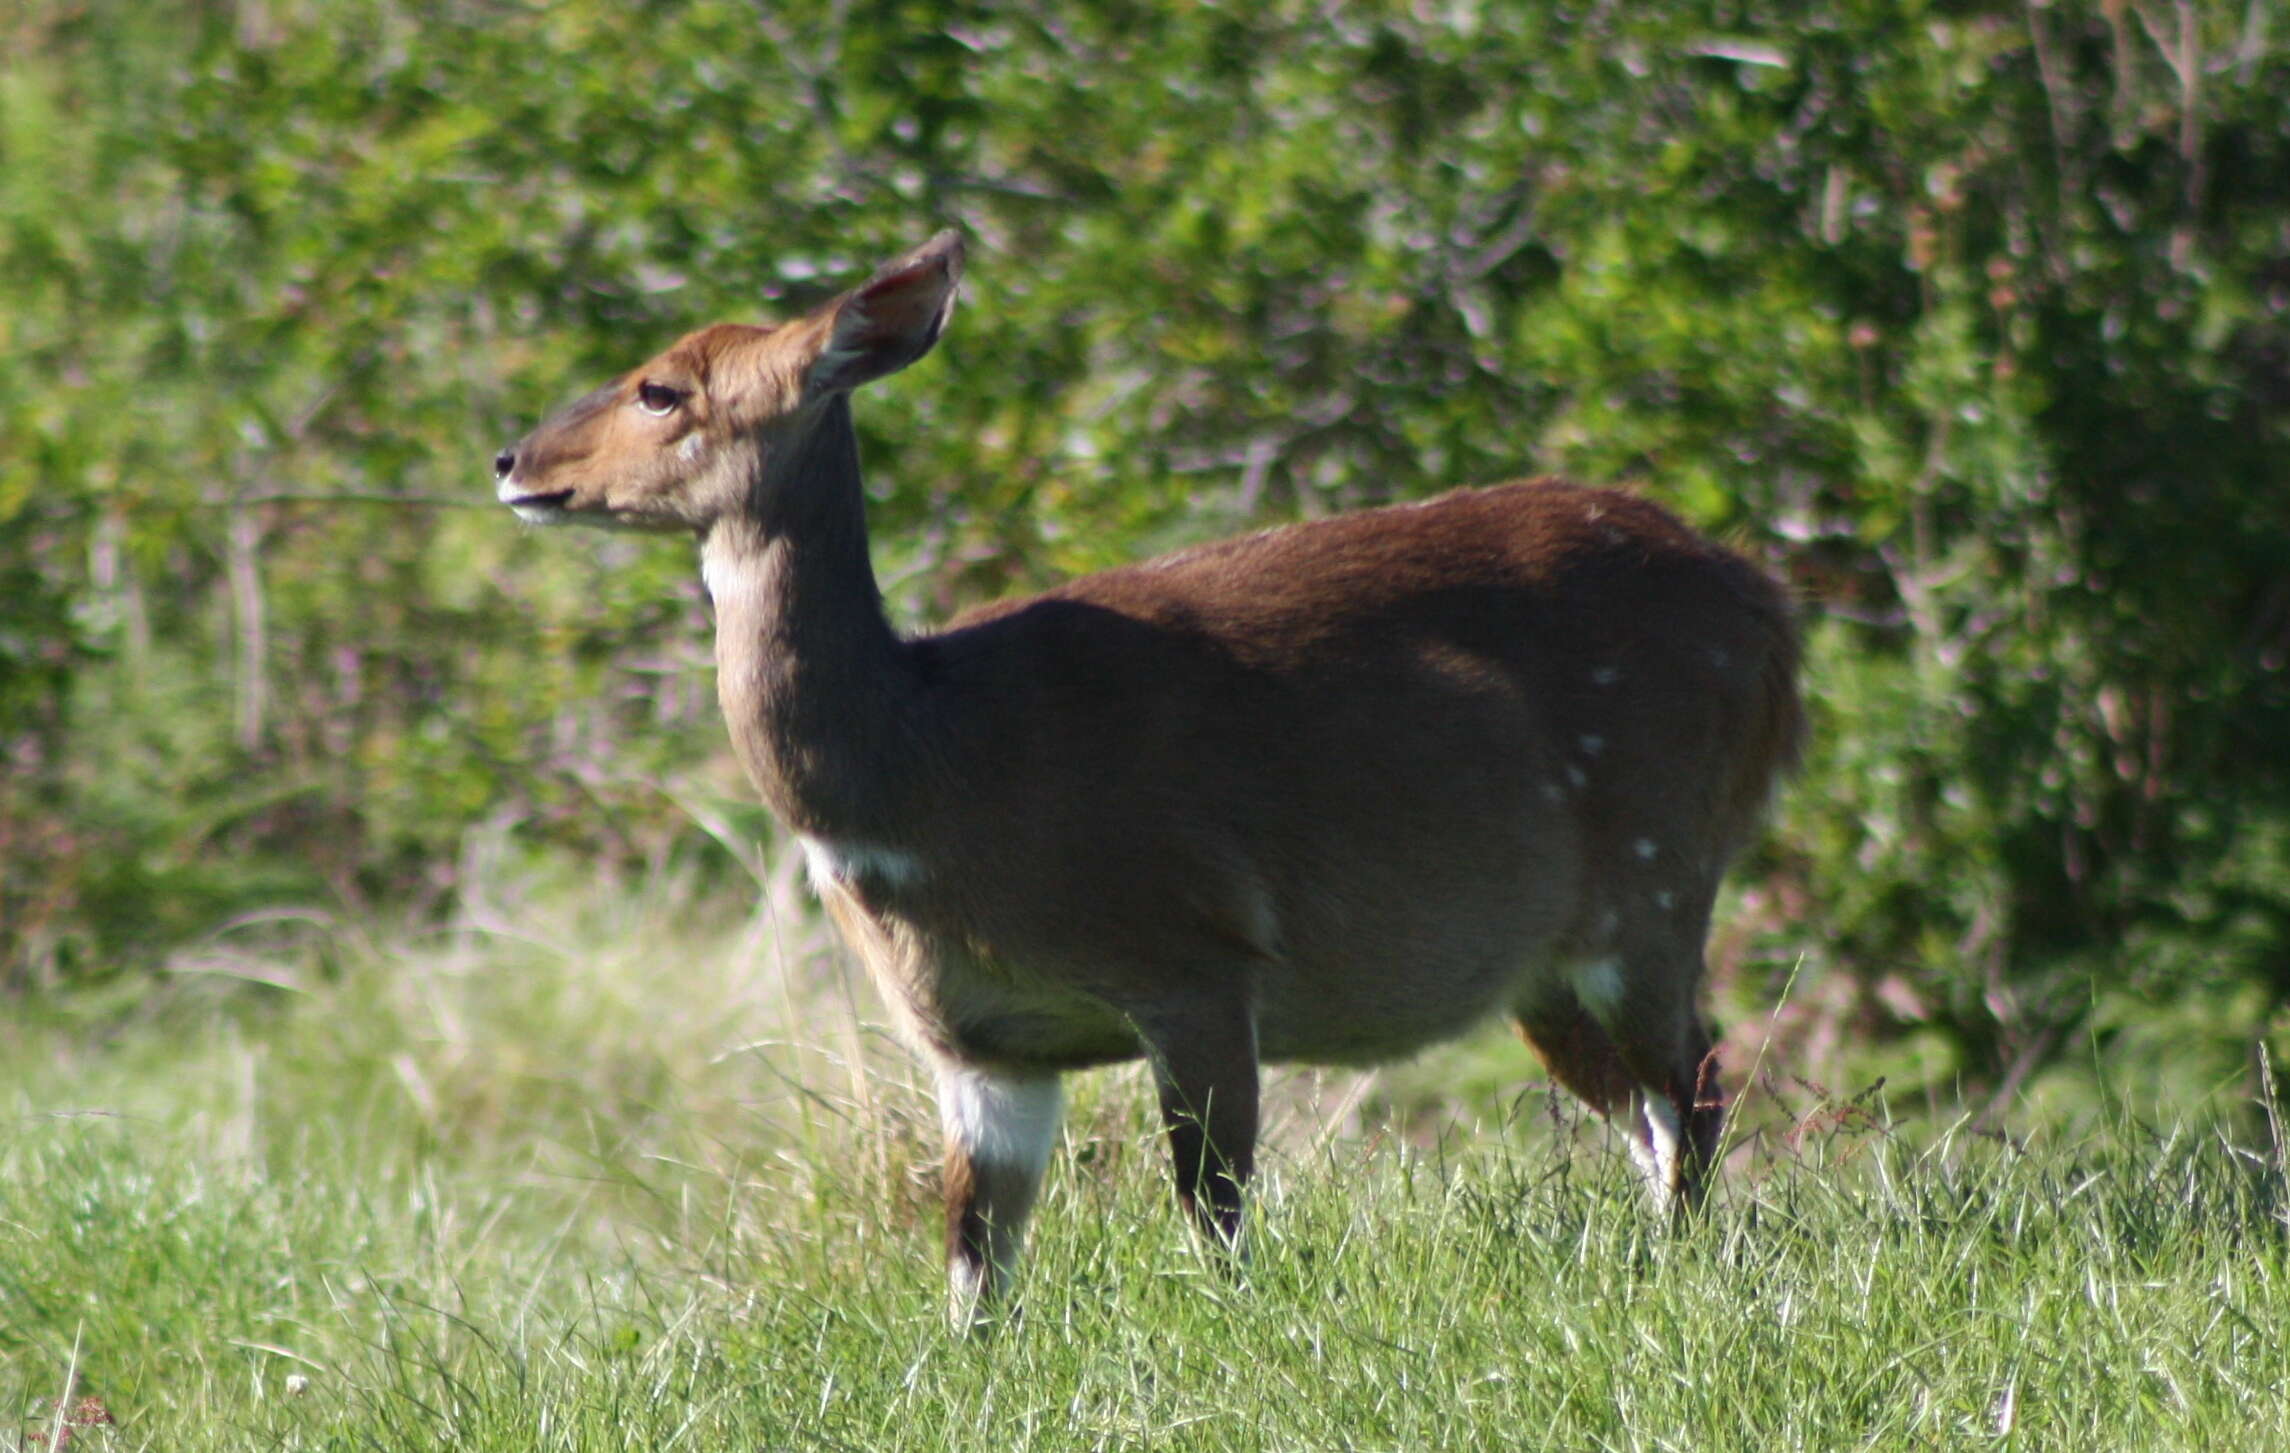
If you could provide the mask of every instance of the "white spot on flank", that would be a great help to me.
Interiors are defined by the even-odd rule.
[[[1572,986],[1578,998],[1594,1017],[1604,1022],[1620,1005],[1625,991],[1625,987],[1619,962],[1610,956],[1576,964],[1570,975]]]
[[[1708,653],[1708,660],[1713,667],[1724,669],[1730,665],[1730,657],[1728,652],[1721,648],[1712,648]]]
[[[1666,911],[1674,908],[1676,900],[1674,893],[1669,890],[1658,890],[1654,895],[1654,900],[1658,908]]]
[[[1541,789],[1542,796],[1548,801],[1556,803],[1562,801],[1565,796],[1565,789],[1554,780],[1544,782]]]
[[[1587,784],[1587,776],[1580,767],[1570,764],[1566,769],[1568,777],[1574,787],[1580,788]]]
[[[805,856],[808,873],[815,889],[823,892],[829,883],[848,884],[862,878],[874,878],[894,887],[918,882],[924,875],[922,864],[914,855],[894,849],[853,841],[837,841],[798,834],[798,841]]]
[[[1057,1076],[1020,1077],[964,1067],[941,1069],[938,1084],[940,1119],[946,1139],[975,1162],[1038,1177],[1047,1165],[1062,1113],[1062,1089]]]
[[[1603,749],[1604,743],[1603,737],[1591,734],[1586,734],[1578,738],[1578,744],[1584,755],[1596,757]]]
[[[1611,686],[1620,680],[1621,676],[1619,669],[1611,666],[1603,666],[1592,670],[1591,677],[1593,684],[1600,686]]]
[[[1649,838],[1638,838],[1633,844],[1633,851],[1638,858],[1643,861],[1650,861],[1657,855],[1658,849],[1657,844]]]

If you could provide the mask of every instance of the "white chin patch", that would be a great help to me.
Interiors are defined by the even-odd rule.
[[[513,478],[497,480],[495,492],[497,500],[510,508],[520,520],[533,524],[556,524],[567,518],[568,513],[562,505],[570,492],[556,493],[532,490],[527,484]]]

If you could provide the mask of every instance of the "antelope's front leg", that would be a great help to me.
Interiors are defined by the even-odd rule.
[[[978,1328],[991,1322],[1004,1301],[1021,1252],[1026,1221],[1032,1209],[1058,1131],[1063,1095],[1056,1075],[963,1064],[945,1064],[938,1072],[939,1107],[945,1139],[944,1187],[951,1314],[958,1327]]]

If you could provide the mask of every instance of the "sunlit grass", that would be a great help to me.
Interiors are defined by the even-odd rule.
[[[42,1008],[0,1030],[0,1446],[103,1448],[1434,1448],[2253,1447],[2290,1445],[2280,1148],[2217,1130],[2114,1123],[2076,1136],[1972,1134],[1963,1119],[1891,1124],[1880,1097],[1750,1096],[1741,1151],[1702,1224],[1670,1236],[1645,1212],[1622,1158],[1534,1080],[1525,1054],[1500,1092],[1433,1107],[1439,1059],[1387,1080],[1282,1076],[1245,1276],[1208,1257],[1171,1210],[1144,1087],[1134,1073],[1084,1077],[1038,1221],[1020,1319],[984,1343],[947,1336],[937,1264],[934,1120],[916,1075],[784,880],[752,918],[665,885],[634,893],[545,886],[521,898],[506,885],[452,934],[329,927],[257,952],[222,940],[131,1013],[95,1023]],[[1492,1045],[1452,1052],[1479,1070]]]

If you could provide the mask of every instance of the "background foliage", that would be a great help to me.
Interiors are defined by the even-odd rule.
[[[0,979],[20,993],[135,974],[216,933],[280,932],[279,912],[438,911],[470,894],[486,842],[577,861],[603,879],[676,863],[746,893],[734,861],[767,827],[724,762],[689,551],[669,542],[527,537],[490,503],[485,461],[542,412],[698,323],[798,308],[943,223],[974,239],[965,310],[936,357],[864,401],[881,566],[908,618],[1230,529],[1534,471],[1633,479],[1795,578],[1807,601],[1819,746],[1716,956],[1738,1001],[1768,1003],[1799,958],[1798,1033],[1872,1038],[1900,1075],[2002,1086],[2104,1052],[2211,1089],[2277,1024],[2290,970],[2290,25],[2264,0],[1310,4],[377,0],[24,0],[0,24]]]

